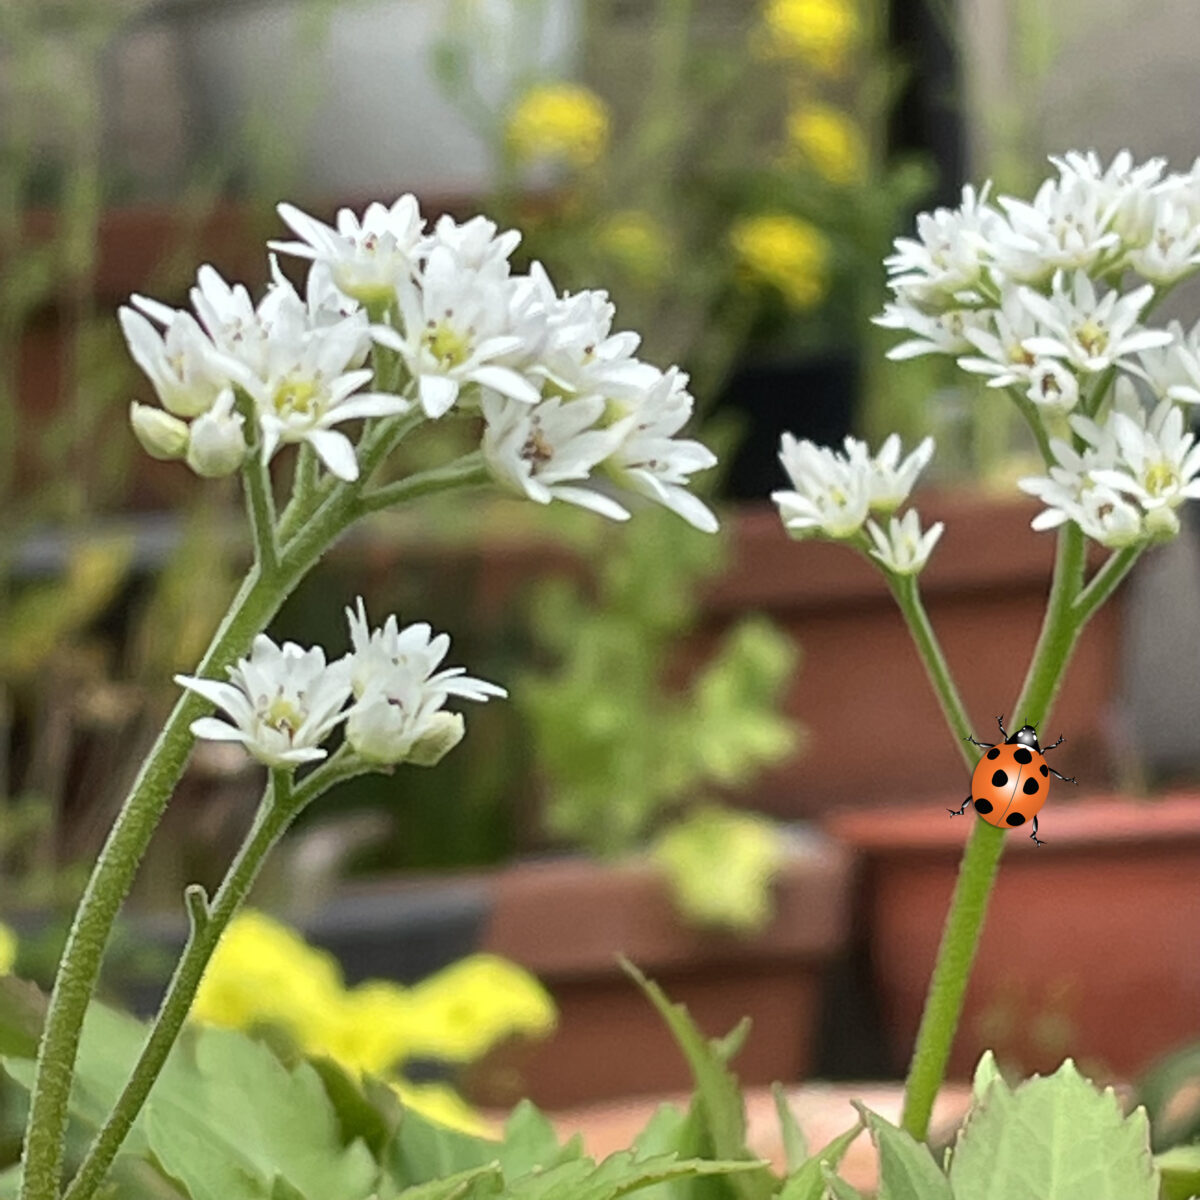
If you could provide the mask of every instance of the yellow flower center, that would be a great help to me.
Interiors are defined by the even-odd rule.
[[[298,706],[280,692],[270,701],[262,715],[263,721],[273,729],[285,733],[291,738],[303,723],[304,715]]]
[[[470,357],[470,342],[468,337],[445,322],[439,323],[431,321],[422,338],[422,344],[439,364],[444,368],[459,366]]]
[[[1178,474],[1173,465],[1165,461],[1153,465],[1145,473],[1145,483],[1146,489],[1152,496],[1159,496],[1172,491],[1177,487],[1179,479]]]
[[[1093,320],[1087,320],[1075,332],[1076,339],[1082,348],[1090,355],[1102,354],[1108,347],[1110,335],[1108,330],[1101,324]]]
[[[284,380],[277,388],[272,399],[273,406],[280,417],[298,416],[307,417],[313,416],[319,411],[320,405],[319,390],[314,379],[290,378]]]

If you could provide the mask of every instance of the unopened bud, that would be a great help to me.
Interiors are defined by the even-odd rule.
[[[441,710],[433,714],[425,731],[414,743],[407,757],[407,761],[417,766],[434,766],[462,741],[465,734],[465,723],[462,715]]]
[[[137,440],[151,457],[161,460],[176,460],[184,457],[189,444],[189,428],[187,423],[157,407],[132,402],[130,406],[130,422]]]
[[[1158,542],[1168,541],[1176,537],[1180,531],[1180,521],[1174,510],[1167,506],[1162,505],[1150,509],[1144,516],[1144,528],[1152,540]]]
[[[208,478],[217,478],[230,475],[240,467],[245,458],[247,447],[242,429],[243,416],[232,412],[233,391],[226,389],[209,411],[199,416],[192,422],[186,458],[189,467],[198,475]]]

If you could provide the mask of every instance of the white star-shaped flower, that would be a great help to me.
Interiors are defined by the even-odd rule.
[[[206,716],[193,722],[191,732],[200,739],[241,742],[252,756],[271,767],[292,767],[327,756],[321,744],[344,716],[342,709],[351,692],[349,659],[327,664],[322,648],[305,650],[291,642],[280,647],[263,633],[254,639],[251,654],[229,669],[229,683],[180,675],[174,681],[224,709],[231,721]]]
[[[875,547],[869,553],[890,572],[900,575],[915,575],[923,569],[944,530],[944,523],[937,522],[922,533],[917,511],[909,509],[902,518],[890,517],[886,533],[873,519],[866,522],[866,530]]]

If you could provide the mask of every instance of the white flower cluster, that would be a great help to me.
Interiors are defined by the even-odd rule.
[[[278,210],[299,240],[272,244],[273,249],[312,260],[304,300],[278,272],[266,298],[255,308],[244,287],[227,285],[210,266],[202,269],[191,295],[195,316],[137,296],[120,316],[134,356],[156,387],[163,409],[134,406],[134,428],[149,451],[162,457],[184,457],[202,475],[236,470],[245,454],[241,409],[252,413],[261,426],[263,455],[268,460],[282,442],[309,442],[329,470],[346,481],[358,477],[354,446],[335,426],[351,418],[391,416],[417,407],[429,421],[457,412],[483,418],[482,453],[491,474],[503,487],[544,504],[558,498],[621,519],[629,514],[614,498],[586,485],[597,474],[668,507],[702,530],[716,530],[715,516],[686,489],[691,475],[717,461],[703,444],[677,436],[693,412],[686,376],[674,368],[664,372],[637,359],[638,335],[612,332],[614,309],[603,291],[559,295],[540,264],[520,275],[509,264],[520,237],[479,216],[462,224],[445,215],[427,233],[415,199],[406,195],[390,207],[373,203],[361,217],[343,209],[332,228],[286,204]],[[373,374],[364,364],[372,342],[393,352],[402,370],[394,390],[363,391]]]
[[[821,536],[837,540],[862,540],[869,553],[891,572],[903,575],[915,574],[922,570],[944,529],[940,521],[922,533],[917,512],[911,509],[898,520],[893,514],[906,502],[919,475],[933,455],[934,441],[928,437],[902,461],[899,435],[888,436],[878,454],[872,456],[866,443],[847,437],[844,453],[784,434],[779,457],[795,489],[772,493],[784,524],[798,538]],[[872,513],[889,518],[886,531],[870,517]],[[870,540],[862,539],[864,530]]]
[[[382,628],[370,631],[361,597],[356,611],[347,609],[353,651],[330,664],[320,646],[306,650],[292,642],[279,646],[264,634],[254,640],[251,654],[229,669],[229,682],[178,675],[175,681],[222,708],[230,720],[204,716],[190,726],[194,735],[204,739],[241,742],[252,756],[271,767],[291,768],[326,757],[325,742],[337,726],[345,721],[345,740],[359,757],[373,765],[388,766],[403,762],[433,766],[464,737],[464,718],[443,708],[450,696],[477,701],[507,695],[501,687],[466,675],[463,668],[438,669],[450,646],[447,634],[433,635],[430,626],[421,622],[402,629],[391,615]]]
[[[1182,415],[1171,416],[1176,403],[1200,403],[1200,324],[1187,333],[1176,323],[1160,329],[1145,325],[1146,313],[1163,292],[1200,268],[1200,159],[1187,173],[1168,173],[1161,158],[1137,166],[1125,151],[1105,167],[1095,154],[1070,153],[1052,160],[1058,175],[1044,182],[1031,202],[964,189],[962,205],[918,217],[917,238],[900,238],[886,264],[894,298],[876,322],[911,335],[889,353],[895,359],[937,352],[955,357],[960,367],[1023,396],[1051,435],[1056,464],[1048,477],[1023,481],[1022,487],[1051,506],[1034,523],[1043,529],[1070,519],[1106,545],[1117,546],[1165,534],[1179,525],[1173,511],[1189,493],[1192,461]],[[1114,405],[1113,377],[1136,385],[1157,408],[1147,415],[1126,382],[1124,404]]]

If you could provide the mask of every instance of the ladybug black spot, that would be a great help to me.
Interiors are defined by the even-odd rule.
[[[1043,777],[1048,776],[1049,772],[1048,766],[1043,763],[1040,767],[1040,772]]]
[[[993,775],[991,781],[992,785],[996,787],[1002,787],[1007,783],[1008,779],[1007,773],[1002,770],[997,770]]]
[[[1007,815],[1005,819],[1008,826],[1020,826],[1025,822],[1026,818],[1021,812],[1014,812]]]
[[[1039,789],[1039,782],[1035,777],[1030,777],[1025,782],[1022,790],[1027,795],[1035,795]]]
[[[986,799],[974,799],[974,803],[977,813],[982,814],[987,814],[993,811],[993,806],[991,802]]]
[[[999,757],[1000,751],[998,747],[993,747],[987,752],[986,756],[988,759],[993,760]]]
[[[1026,765],[1032,761],[1032,755],[1031,751],[1023,747],[1018,749],[1014,753],[1014,758],[1016,762],[1022,765]]]

